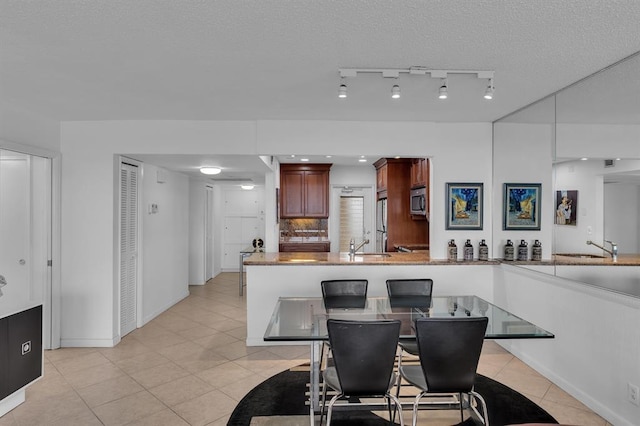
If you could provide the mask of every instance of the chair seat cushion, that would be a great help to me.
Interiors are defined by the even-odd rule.
[[[323,372],[323,379],[326,384],[331,388],[335,390],[340,393],[342,393],[337,373],[335,367],[327,367]],[[396,381],[397,374],[393,372],[390,379],[388,388],[387,390],[392,388]],[[358,396],[356,395],[346,395],[349,396]]]
[[[408,382],[422,390],[426,391],[428,390],[426,380],[422,369],[420,365],[402,365],[400,371],[401,376]]]
[[[417,356],[419,355],[417,341],[405,340],[407,341],[400,341],[399,344],[400,348],[406,352],[412,355]]]

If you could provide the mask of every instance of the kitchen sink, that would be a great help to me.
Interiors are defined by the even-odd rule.
[[[556,256],[561,256],[577,258],[586,258],[601,259],[605,256],[592,254],[577,253],[556,253]]]

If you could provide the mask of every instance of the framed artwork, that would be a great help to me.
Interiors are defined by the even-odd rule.
[[[558,190],[556,193],[556,200],[555,205],[557,206],[555,212],[555,225],[566,225],[575,226],[577,225],[578,191],[576,190]]]
[[[446,183],[446,230],[483,230],[483,183]]]
[[[503,219],[503,230],[540,230],[541,187],[541,184],[528,184],[504,183],[504,190]]]

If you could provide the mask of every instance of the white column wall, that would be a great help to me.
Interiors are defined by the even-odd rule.
[[[189,277],[188,281],[190,285],[204,285],[206,281],[205,276],[205,261],[204,257],[205,249],[205,220],[206,188],[207,183],[203,181],[194,179],[189,179]]]
[[[189,295],[188,285],[189,251],[189,197],[188,178],[182,174],[168,171],[145,163],[141,195],[142,203],[142,239],[140,248],[142,253],[142,293],[143,299],[142,323],[146,323],[182,299]],[[158,204],[158,213],[149,214],[150,203]],[[161,183],[156,180],[158,170],[162,172],[166,180]]]

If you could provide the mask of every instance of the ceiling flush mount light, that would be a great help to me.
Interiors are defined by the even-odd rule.
[[[216,175],[220,173],[221,173],[222,169],[218,167],[201,167],[200,170],[201,173],[207,175]]]
[[[247,182],[240,185],[241,189],[246,190],[250,190],[254,189],[255,185],[251,182]]]
[[[345,79],[350,78],[354,78],[361,74],[379,74],[384,78],[393,78],[398,79],[401,74],[407,74],[411,76],[427,76],[431,78],[438,78],[443,80],[443,84],[439,87],[439,99],[446,99],[448,96],[448,77],[452,75],[473,75],[482,80],[488,80],[488,86],[485,86],[484,99],[493,99],[495,89],[494,82],[494,71],[486,70],[448,70],[428,69],[422,66],[415,66],[408,68],[400,69],[364,68],[341,68],[338,70],[341,80],[341,84],[339,90],[339,97],[346,96],[346,88]],[[392,88],[392,98],[396,99],[400,98],[400,87],[396,83]],[[481,89],[477,90],[481,93]]]
[[[441,99],[447,99],[448,97],[448,86],[447,79],[446,77],[442,79],[442,83],[439,89],[439,93],[438,98]]]
[[[484,98],[485,99],[489,100],[493,99],[495,88],[493,84],[493,78],[489,78],[489,83],[485,91]]]

